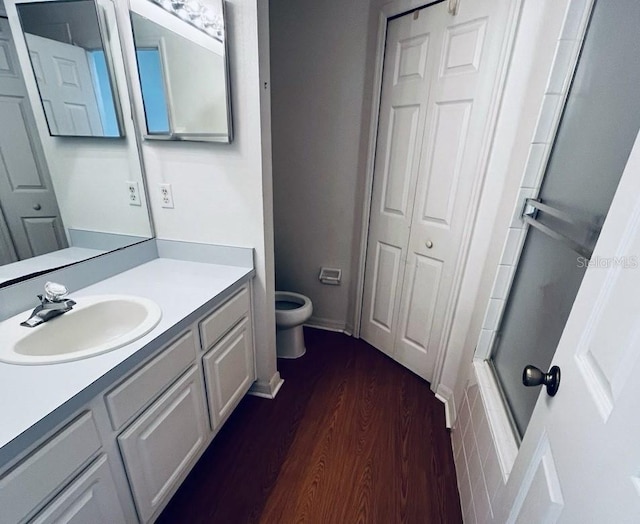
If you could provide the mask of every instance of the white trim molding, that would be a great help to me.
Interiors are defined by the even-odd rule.
[[[308,327],[318,329],[335,332],[343,333],[347,335],[351,335],[345,324],[342,322],[337,322],[333,320],[320,317],[313,316],[303,325]]]
[[[249,395],[255,396],[268,399],[274,399],[285,381],[280,376],[279,372],[276,372],[268,382],[258,380],[254,382],[248,392]]]
[[[452,390],[446,386],[441,383],[437,388],[435,395],[436,398],[442,402],[443,402],[445,410],[445,418],[446,426],[449,430],[453,427],[453,423],[456,419],[456,411],[454,395]]]
[[[504,408],[504,402],[493,372],[486,360],[475,360],[474,369],[480,396],[478,401],[482,401],[497,454],[503,479],[506,484],[516,459],[519,447],[519,442],[515,435],[507,412]]]

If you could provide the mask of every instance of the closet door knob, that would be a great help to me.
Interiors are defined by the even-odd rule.
[[[36,203],[33,207],[33,209],[37,211],[41,210],[41,205],[38,203]]]
[[[431,249],[433,246],[433,242],[431,240],[427,240],[425,243],[425,246],[429,249]]]

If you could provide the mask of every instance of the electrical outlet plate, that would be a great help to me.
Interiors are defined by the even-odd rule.
[[[126,181],[129,205],[134,206],[141,206],[141,202],[138,182],[132,181]]]
[[[161,206],[164,208],[174,208],[174,205],[172,193],[171,184],[165,183],[159,185],[160,189],[161,201]]]

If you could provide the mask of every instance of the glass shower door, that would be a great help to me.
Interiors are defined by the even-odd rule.
[[[522,370],[530,363],[547,372],[585,272],[588,266],[599,266],[626,261],[590,260],[590,256],[611,203],[640,125],[640,33],[637,28],[640,22],[640,3],[636,0],[596,0],[583,47],[538,197],[526,211],[529,228],[500,326],[495,338],[491,361],[518,434],[524,434],[541,389],[522,386]]]

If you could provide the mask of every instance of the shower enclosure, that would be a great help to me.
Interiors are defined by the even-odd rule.
[[[550,365],[586,269],[612,266],[637,267],[636,259],[593,259],[591,255],[640,126],[640,3],[635,0],[596,0],[583,46],[538,196],[527,201],[522,210],[522,219],[529,227],[502,319],[495,338],[490,361],[510,412],[516,434],[523,437],[541,389],[523,387],[522,374],[524,366],[531,364],[546,372]]]

